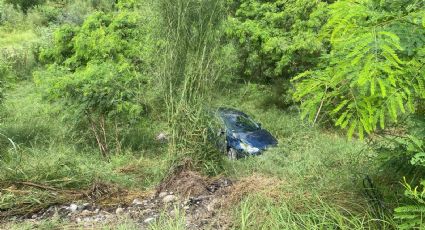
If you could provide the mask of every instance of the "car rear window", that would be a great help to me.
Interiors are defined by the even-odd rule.
[[[250,132],[255,131],[259,129],[259,127],[254,121],[247,117],[236,115],[232,115],[230,116],[226,116],[225,123],[228,128],[237,132]]]

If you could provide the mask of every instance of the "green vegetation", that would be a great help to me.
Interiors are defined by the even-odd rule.
[[[379,124],[382,130],[389,121],[397,122],[400,113],[413,113],[420,102],[425,97],[424,78],[424,63],[423,44],[425,33],[425,27],[422,23],[424,12],[424,6],[422,1],[414,1],[404,9],[399,6],[404,2],[399,0],[399,4],[379,4],[369,0],[359,4],[353,1],[340,1],[332,5],[330,12],[331,16],[326,25],[323,33],[329,38],[332,49],[325,63],[316,71],[308,71],[296,77],[294,81],[299,81],[295,95],[296,99],[302,101],[303,117],[308,116],[312,121],[322,112],[331,117],[337,126],[348,129],[348,136],[352,136],[357,129],[360,138],[364,138],[364,132],[369,134],[377,130]]]
[[[326,45],[322,40],[318,39],[318,33],[328,17],[327,11],[329,10],[327,1],[320,1],[298,0],[285,1],[281,0],[266,2],[258,0],[250,0],[248,1],[232,1],[231,7],[232,11],[232,16],[229,20],[229,27],[226,31],[228,35],[237,45],[238,55],[241,64],[239,71],[245,78],[263,81],[266,79],[271,80],[276,77],[284,77],[289,78],[295,74],[302,72],[316,65],[320,62],[319,56],[325,53],[327,49]]]
[[[116,149],[120,152],[120,130],[139,121],[143,113],[144,101],[143,94],[149,78],[143,76],[143,72],[148,63],[147,59],[142,61],[142,53],[145,43],[141,43],[143,34],[143,22],[137,11],[122,7],[115,14],[99,12],[88,17],[80,27],[66,25],[58,29],[54,35],[54,43],[52,47],[40,50],[40,58],[42,62],[49,63],[47,70],[34,73],[37,82],[45,89],[47,97],[62,104],[64,109],[69,110],[73,115],[72,119],[85,122],[95,138],[102,155],[107,156],[110,151],[110,144],[108,140],[113,136]]]
[[[0,217],[6,229],[39,228],[46,229],[65,228],[75,223],[55,218],[34,223],[13,222],[11,217],[31,214],[54,205],[90,200],[117,206],[132,194],[150,193],[171,173],[182,165],[207,177],[230,177],[234,182],[216,219],[227,223],[230,229],[424,229],[425,203],[425,4],[423,0],[337,0],[333,1],[283,0],[270,1],[248,0],[160,0],[22,1],[0,0]],[[211,110],[221,106],[238,108],[256,119],[279,140],[279,146],[259,156],[230,162],[210,140],[212,122]],[[150,225],[150,229],[186,229],[187,215],[176,206],[172,217],[165,211]],[[135,219],[124,217],[100,227],[108,229],[137,229],[139,225]],[[165,139],[155,140],[161,132]]]

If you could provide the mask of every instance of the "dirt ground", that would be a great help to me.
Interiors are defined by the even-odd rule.
[[[165,179],[154,191],[143,193],[133,193],[109,188],[104,185],[98,185],[92,191],[90,195],[97,202],[89,202],[85,203],[81,201],[67,204],[55,205],[35,213],[13,217],[14,221],[35,223],[45,220],[56,218],[64,221],[80,228],[94,229],[97,226],[116,222],[121,219],[125,218],[130,219],[139,225],[142,229],[160,218],[172,218],[179,212],[185,212],[178,215],[184,215],[187,229],[229,229],[231,226],[231,222],[223,209],[224,205],[234,183],[232,180],[223,177],[209,178],[200,175],[199,173],[188,170],[180,170],[175,172]],[[6,218],[3,223],[8,221]]]
[[[18,222],[28,222],[36,224],[44,220],[58,219],[70,224],[75,227],[86,229],[95,229],[99,226],[103,226],[116,223],[123,219],[128,219],[136,223],[142,230],[156,221],[160,221],[164,218],[172,218],[176,216],[184,216],[185,224],[187,229],[230,229],[234,226],[231,217],[232,208],[236,205],[246,196],[253,193],[268,193],[264,195],[279,199],[279,193],[274,191],[283,181],[254,174],[238,181],[221,176],[212,178],[206,177],[183,166],[176,168],[152,191],[142,193],[126,191],[103,184],[95,184],[86,195],[86,199],[72,203],[54,205],[31,214],[14,216],[13,221]]]

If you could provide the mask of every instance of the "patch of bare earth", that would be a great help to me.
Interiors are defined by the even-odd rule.
[[[224,177],[209,178],[185,168],[180,168],[171,173],[157,188],[154,192],[140,193],[121,190],[101,184],[95,185],[86,195],[87,200],[65,205],[55,205],[32,214],[18,217],[19,221],[34,222],[54,218],[61,219],[75,227],[91,229],[107,224],[112,225],[124,219],[130,219],[143,229],[156,221],[160,221],[164,218],[173,218],[176,214],[176,208],[184,217],[187,229],[230,229],[234,227],[231,217],[232,208],[236,205],[245,197],[251,194],[261,194],[277,200],[281,199],[283,193],[278,190],[284,183],[280,180],[255,174],[237,181],[233,181]]]

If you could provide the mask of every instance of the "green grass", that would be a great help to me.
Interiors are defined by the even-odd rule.
[[[249,181],[253,175],[260,179],[253,190],[241,191],[239,201],[233,204],[228,211],[236,229],[373,229],[377,227],[385,229],[395,226],[386,217],[374,215],[362,193],[361,182],[365,175],[374,175],[378,170],[375,163],[376,154],[367,150],[366,145],[360,141],[350,140],[336,133],[318,128],[299,120],[297,112],[289,110],[285,112],[272,106],[265,106],[263,98],[267,88],[255,85],[245,85],[240,90],[227,92],[216,100],[216,105],[224,105],[239,108],[251,115],[278,138],[280,146],[259,156],[231,162],[225,161],[223,174],[228,177]],[[0,182],[5,188],[20,182],[30,182],[53,187],[59,189],[87,189],[95,183],[103,183],[131,190],[145,190],[157,185],[168,169],[168,158],[165,149],[152,143],[147,136],[138,134],[146,147],[139,150],[127,150],[118,155],[114,155],[108,160],[102,158],[95,146],[76,133],[70,131],[73,126],[62,117],[59,108],[41,99],[39,90],[32,83],[24,82],[8,92],[5,104],[0,114],[0,133],[10,138],[19,147],[15,150],[9,141],[3,137],[1,141]],[[48,205],[57,202],[65,202],[64,197],[52,197],[50,191],[41,190],[36,188],[22,188],[28,193],[22,194],[11,191],[0,193],[0,209],[34,208],[41,203]],[[184,214],[171,218],[164,215],[152,225],[152,229],[184,229]],[[109,228],[134,229],[138,227],[129,219]],[[53,220],[40,223],[48,229],[68,225]],[[149,135],[158,130],[145,121]],[[17,228],[30,228],[35,226],[30,224],[16,224]],[[266,181],[277,182],[271,184]]]
[[[51,104],[42,100],[38,91],[33,83],[22,82],[14,89],[9,91],[6,96],[6,100],[0,114],[0,168],[0,185],[4,188],[14,186],[21,190],[26,190],[30,192],[8,191],[0,193],[0,210],[17,210],[26,207],[30,209],[41,205],[46,206],[52,203],[63,202],[66,197],[53,197],[50,191],[22,186],[21,182],[29,182],[58,189],[88,190],[92,185],[100,183],[131,190],[145,190],[157,184],[167,171],[168,159],[161,146],[148,148],[149,152],[145,151],[133,151],[125,150],[120,154],[112,155],[108,160],[102,157],[96,147],[77,133],[70,131],[72,126],[61,117],[60,111]],[[153,142],[153,134],[150,141]],[[11,140],[16,147],[12,145]]]
[[[182,230],[186,229],[186,220],[184,212],[184,210],[180,210],[177,206],[174,209],[174,216],[170,217],[167,213],[162,213],[157,220],[156,220],[151,224],[150,225],[148,229],[151,230]]]
[[[22,31],[18,30],[14,30],[10,31],[6,30],[0,28],[0,49],[4,49],[13,48],[13,49],[20,48],[25,44],[29,44],[36,41],[38,38],[36,34],[33,31],[29,30]]]
[[[264,99],[270,91],[266,86],[248,84],[237,90],[224,92],[227,100],[217,99],[217,106],[232,106],[240,109],[251,115],[275,136],[279,141],[279,146],[258,157],[252,157],[232,162],[227,162],[225,172],[227,176],[234,177],[241,179],[255,175],[260,178],[251,182],[257,183],[259,188],[251,191],[242,191],[242,201],[235,209],[233,216],[238,229],[373,229],[379,227],[385,229],[395,227],[388,216],[376,216],[368,202],[368,198],[364,196],[362,182],[366,175],[374,176],[379,172],[377,155],[369,150],[366,144],[357,140],[348,140],[345,136],[330,130],[325,130],[311,125],[300,120],[296,109],[289,109],[285,111],[269,105]],[[268,178],[277,184],[268,184],[262,185]]]
[[[304,207],[307,211],[301,212],[295,210],[284,200],[278,202],[274,201],[267,197],[252,195],[243,201],[236,210],[236,215],[238,218],[236,229],[246,230],[251,229],[295,229],[348,229],[394,229],[394,223],[376,218],[371,214],[367,212],[361,214],[351,212],[343,207],[336,206],[331,203],[318,199],[318,205],[313,205],[307,202]]]

